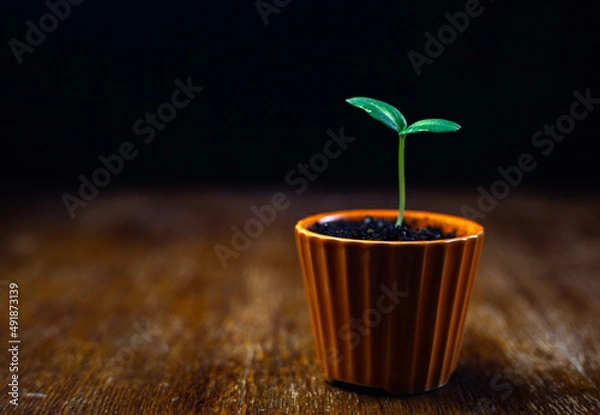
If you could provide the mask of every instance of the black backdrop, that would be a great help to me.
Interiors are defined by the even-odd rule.
[[[599,105],[582,120],[576,120],[572,130],[545,155],[531,141],[536,132],[569,112],[577,91],[600,97],[597,85],[598,14],[591,2],[549,0],[532,2],[482,1],[477,9],[475,1],[397,2],[269,0],[261,2],[124,2],[87,0],[66,10],[64,0],[55,1],[64,20],[47,18],[52,5],[40,1],[2,3],[2,149],[1,178],[4,189],[77,189],[80,174],[89,177],[101,166],[98,156],[115,154],[127,140],[138,150],[136,159],[125,161],[121,173],[112,177],[110,186],[193,184],[283,184],[287,173],[322,150],[330,130],[358,138],[320,174],[319,183],[325,186],[396,182],[396,141],[393,133],[343,101],[357,94],[379,98],[398,106],[410,122],[421,118],[440,117],[454,120],[464,126],[458,133],[442,135],[420,134],[407,139],[407,175],[410,183],[484,185],[498,178],[497,168],[516,164],[521,153],[533,154],[537,167],[524,175],[523,184],[538,186],[596,186],[598,154],[591,148],[597,139]],[[178,80],[204,87],[147,145],[133,130],[134,123],[169,100]],[[455,15],[466,8],[477,15],[462,23],[464,31],[441,29],[447,43],[442,51],[430,47],[428,61],[416,71],[407,54],[412,51],[426,56],[427,31],[437,39],[439,30],[450,23],[445,13]],[[37,45],[24,51],[29,20],[52,31]]]

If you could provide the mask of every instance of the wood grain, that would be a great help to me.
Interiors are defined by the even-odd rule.
[[[213,249],[216,243],[231,247],[232,226],[242,227],[252,215],[250,207],[268,204],[273,193],[286,189],[245,191],[217,189],[133,191],[102,194],[71,221],[57,194],[7,200],[2,206],[0,251],[0,342],[5,343],[0,352],[0,412],[32,414],[165,413],[271,414],[288,413],[522,414],[600,414],[600,223],[597,196],[515,191],[480,221],[486,227],[486,240],[468,314],[459,366],[448,385],[436,391],[407,397],[397,397],[343,385],[331,385],[323,381],[317,369],[307,306],[293,235],[293,224],[304,215],[330,210],[371,207],[394,208],[395,192],[321,192],[311,189],[301,196],[290,196],[290,205],[236,258],[231,258],[225,270]],[[12,281],[19,285],[19,407],[9,404],[8,301],[7,284]],[[476,207],[478,193],[467,191],[412,191],[408,207],[457,214],[465,203]]]

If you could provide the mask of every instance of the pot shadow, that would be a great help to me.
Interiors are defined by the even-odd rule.
[[[399,399],[421,405],[435,407],[442,401],[459,413],[470,414],[487,413],[492,410],[506,407],[508,398],[514,398],[520,394],[515,385],[523,383],[508,375],[506,370],[509,360],[505,355],[499,343],[491,338],[470,336],[469,341],[465,340],[457,368],[447,383],[431,390],[409,394],[392,394],[383,389],[360,386],[339,381],[326,382],[331,386],[348,392],[376,398]]]

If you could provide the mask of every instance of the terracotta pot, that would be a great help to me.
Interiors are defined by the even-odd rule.
[[[308,301],[317,354],[322,374],[327,380],[383,389],[393,394],[412,394],[441,387],[447,382],[457,365],[468,304],[477,269],[484,238],[483,226],[461,217],[422,211],[405,211],[405,221],[418,227],[429,225],[440,227],[446,232],[455,231],[457,237],[445,240],[401,242],[356,240],[326,236],[307,230],[313,223],[340,220],[361,220],[367,216],[396,220],[397,210],[350,210],[318,214],[300,220],[295,227],[296,242]]]

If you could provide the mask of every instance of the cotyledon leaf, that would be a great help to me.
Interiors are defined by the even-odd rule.
[[[406,120],[397,108],[382,101],[366,97],[355,97],[345,100],[350,104],[366,111],[369,115],[389,128],[390,128],[398,133],[402,130],[406,128],[407,124]]]
[[[454,132],[461,128],[461,126],[454,122],[443,119],[425,119],[416,122],[407,127],[397,133],[404,135],[408,134],[412,134],[420,132],[443,133],[450,132]]]

